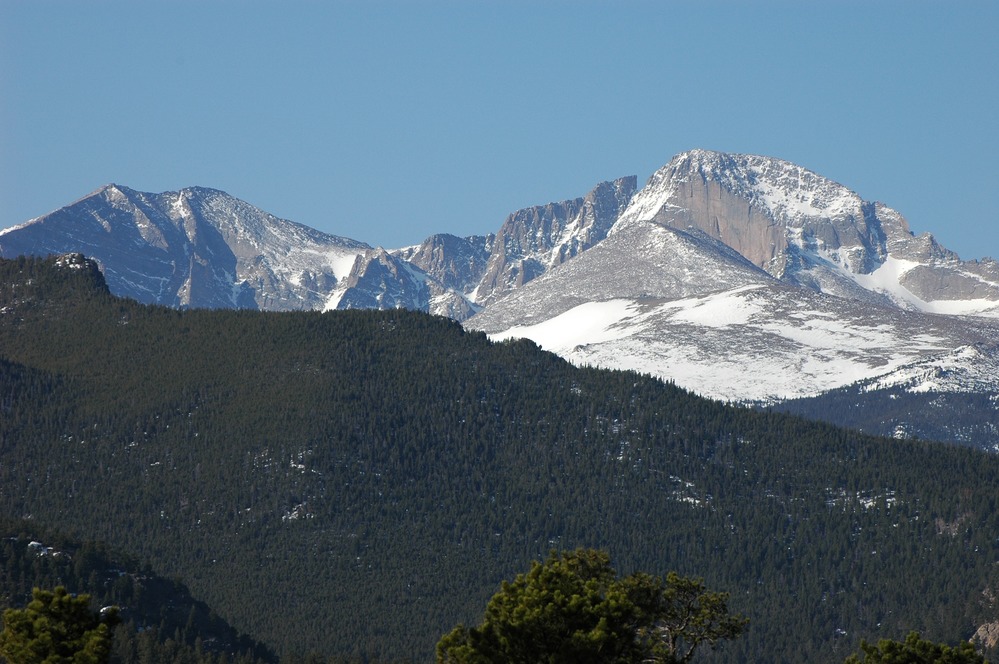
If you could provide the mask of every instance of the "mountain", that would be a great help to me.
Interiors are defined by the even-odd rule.
[[[468,318],[480,309],[465,296],[469,274],[484,262],[484,250],[471,239],[463,239],[448,235],[435,235],[416,247],[389,252],[381,248],[367,251],[358,257],[349,274],[340,282],[327,299],[324,309],[387,309],[400,308],[427,312],[461,321]]]
[[[999,513],[995,508],[999,456],[957,446],[879,439],[777,413],[729,407],[637,373],[577,367],[525,340],[496,343],[445,318],[404,310],[264,312],[242,310],[170,309],[112,296],[94,262],[76,257],[0,259],[0,514],[29,519],[32,530],[52,529],[79,540],[101,540],[182,584],[238,633],[248,634],[284,658],[310,651],[360,661],[401,658],[432,662],[434,642],[457,624],[478,624],[489,596],[552,549],[603,548],[620,570],[703,576],[708,587],[730,593],[730,608],[751,620],[746,635],[703,657],[705,662],[842,662],[862,639],[895,638],[915,628],[934,641],[955,641],[996,620]],[[735,287],[758,287],[772,277],[728,249]],[[726,250],[709,237],[691,235],[687,250],[706,256]],[[44,534],[31,533],[44,546],[62,546]],[[169,632],[177,616],[166,606]]]
[[[427,238],[422,244],[397,250],[392,252],[401,259],[423,270],[445,288],[469,296],[473,292],[486,270],[496,236],[491,234],[486,236],[473,236],[462,238],[448,234],[437,234]]]
[[[863,201],[858,195],[839,184],[792,163],[773,158],[696,150],[681,154],[654,174],[620,217],[616,229],[637,221],[650,221],[678,229],[696,228],[722,241],[777,278],[788,283],[844,297],[868,301],[886,300],[901,307],[939,313],[999,313],[999,263],[993,260],[961,261],[956,254],[941,247],[929,233],[914,237],[902,215],[882,204]]]
[[[631,369],[663,377],[704,395],[724,400],[772,403],[782,399],[811,396],[861,380],[886,375],[917,364],[932,366],[946,361],[949,373],[973,372],[979,379],[962,383],[969,390],[996,390],[998,375],[980,371],[981,357],[955,351],[973,346],[995,362],[999,328],[995,320],[925,314],[875,302],[828,295],[783,283],[700,231],[686,232],[646,222],[630,224],[573,262],[555,270],[491,306],[467,322],[468,327],[485,331],[498,339],[524,336],[578,364]]]
[[[471,296],[475,302],[485,305],[576,256],[603,240],[635,192],[637,179],[632,176],[600,184],[583,198],[527,208],[511,214],[497,232],[484,274]]]
[[[409,308],[463,320],[482,309],[482,305],[601,241],[636,189],[634,176],[600,184],[585,197],[529,208],[511,214],[496,235],[462,238],[445,234],[432,235],[420,245],[388,251],[280,219],[220,191],[198,187],[158,194],[140,192],[111,184],[62,209],[0,232],[0,256],[84,254],[98,261],[114,294],[173,307],[283,310],[353,308]]]
[[[99,262],[112,292],[144,302],[177,307],[290,310],[322,308],[337,281],[348,273],[356,257],[371,248],[362,243],[324,233],[290,221],[279,219],[221,191],[197,187],[152,195],[113,184],[104,187],[70,205],[0,233],[0,256],[83,253]]]
[[[94,256],[101,264],[112,292],[144,301],[182,307],[242,307],[269,310],[306,309],[407,308],[449,317],[499,338],[525,336],[575,362],[651,373],[707,396],[736,402],[774,405],[789,400],[810,399],[852,386],[861,402],[879,401],[899,389],[929,401],[941,393],[979,395],[999,392],[999,377],[981,368],[996,364],[999,317],[999,265],[993,260],[963,261],[928,234],[914,235],[902,215],[882,203],[866,201],[845,187],[793,163],[769,157],[694,150],[677,155],[638,190],[635,176],[601,183],[583,197],[525,208],[509,215],[494,235],[465,237],[437,233],[418,245],[390,250],[323,234],[275,217],[217,191],[202,189],[148,195],[112,185],[66,208],[0,233],[0,255],[78,252]],[[943,429],[901,426],[887,420],[865,422],[865,430],[887,433]],[[979,434],[999,427],[999,410],[989,409]],[[922,373],[949,380],[915,382],[906,377]],[[845,423],[849,414],[833,409],[823,417]],[[999,435],[988,434],[981,446],[999,445]]]
[[[635,192],[637,179],[633,176],[599,184],[583,197],[523,209],[509,215],[495,235],[462,238],[446,234],[433,235],[419,245],[390,251],[380,249],[369,251],[360,257],[347,278],[339,283],[325,305],[325,309],[366,308],[404,308],[429,312],[462,321],[481,311],[484,307],[601,242]]]
[[[666,378],[706,396],[733,401],[772,404],[788,399],[809,398],[863,381],[862,400],[889,386],[905,383],[910,391],[988,394],[999,391],[999,373],[982,369],[999,362],[999,270],[995,261],[962,261],[926,234],[915,238],[900,214],[879,203],[868,203],[842,186],[798,166],[777,159],[699,151],[681,154],[653,175],[635,196],[600,244],[491,305],[465,323],[498,339],[525,336],[577,363],[637,370]],[[948,377],[947,382],[909,379],[916,374]],[[999,412],[991,407],[983,416],[999,425]],[[832,410],[825,418],[842,422],[839,411]],[[999,441],[991,435],[982,446]]]

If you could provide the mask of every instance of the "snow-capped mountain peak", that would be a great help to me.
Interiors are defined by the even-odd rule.
[[[221,191],[199,186],[156,194],[141,192],[112,183],[65,207],[0,233],[0,255],[10,257],[22,254],[46,255],[81,252],[100,263],[111,291],[142,301],[176,306],[220,308],[307,309],[320,307],[339,278],[347,274],[355,258],[369,246],[278,218]]]
[[[934,312],[994,314],[999,306],[999,268],[994,261],[966,262],[939,246],[929,234],[914,236],[900,213],[882,204],[867,202],[844,186],[793,163],[769,157],[695,150],[680,154],[655,173],[620,216],[611,233],[637,222],[649,221],[676,228],[695,228],[715,237],[782,281],[830,294]]]
[[[694,150],[680,154],[653,174],[639,192],[634,177],[601,183],[585,196],[512,212],[495,234],[465,238],[439,233],[414,246],[387,251],[282,220],[218,190],[198,187],[151,195],[112,183],[60,210],[0,233],[0,255],[82,253],[99,261],[111,292],[170,306],[249,307],[264,309],[411,308],[451,317],[498,337],[526,336],[575,362],[649,372],[705,395],[728,400],[774,403],[795,397],[818,398],[841,389],[955,391],[999,390],[995,367],[999,351],[999,265],[994,260],[963,261],[928,234],[914,235],[902,214],[881,203],[866,201],[843,185],[788,161],[762,156]]]

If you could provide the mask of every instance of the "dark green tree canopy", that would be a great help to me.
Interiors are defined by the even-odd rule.
[[[33,589],[33,599],[25,609],[7,609],[3,615],[4,628],[0,635],[0,655],[12,664],[103,664],[109,661],[113,635],[112,631],[117,621],[117,612],[113,609],[97,614],[90,609],[90,595],[72,596],[61,586],[52,591]]]
[[[695,658],[713,662],[842,662],[860,643],[916,630],[952,644],[995,616],[981,591],[998,589],[999,455],[914,441],[885,441],[776,414],[726,407],[637,374],[574,367],[526,342],[495,343],[448,320],[408,311],[288,312],[169,310],[111,297],[81,270],[58,267],[52,258],[0,262],[0,515],[32,515],[33,524],[109,543],[169,577],[185,580],[196,597],[282,655],[315,652],[348,657],[432,659],[437,639],[461,621],[474,628],[501,580],[526,571],[553,546],[566,550],[589,544],[627,555],[627,572],[704,571],[710,587],[729,590],[732,612],[752,613],[753,627],[713,655],[701,646]],[[54,571],[30,580],[25,575],[45,558],[23,558],[14,596],[29,598],[32,586],[93,593],[104,604],[147,604],[154,594],[146,583],[128,576],[91,586],[88,560],[72,558],[86,586]],[[193,643],[199,618],[188,628],[188,603],[179,616],[145,620],[135,638]],[[0,553],[17,547],[0,536]]]
[[[526,663],[688,662],[699,646],[739,636],[748,621],[728,613],[725,594],[706,590],[702,581],[669,573],[665,578],[639,573],[619,579],[606,552],[580,548],[574,552],[552,553],[544,563],[535,562],[529,572],[517,576],[513,582],[505,582],[487,605],[483,623],[474,629],[459,625],[437,643],[437,660],[442,663]]]
[[[846,664],[988,664],[982,655],[978,653],[970,642],[964,641],[953,647],[923,639],[918,632],[910,632],[904,642],[887,639],[880,640],[876,646],[865,641],[860,644],[864,656],[862,660],[856,655],[852,655],[846,660]]]

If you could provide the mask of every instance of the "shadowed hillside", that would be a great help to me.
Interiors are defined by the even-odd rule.
[[[554,548],[597,547],[609,550],[618,569],[703,576],[710,587],[732,592],[731,608],[752,619],[748,632],[717,655],[719,661],[836,662],[852,652],[860,638],[897,637],[914,628],[936,641],[965,638],[996,612],[982,602],[983,590],[996,588],[999,459],[967,449],[872,438],[782,415],[730,408],[634,373],[577,369],[526,341],[497,344],[446,319],[405,311],[294,312],[183,311],[147,306],[109,296],[95,267],[79,258],[0,261],[0,510],[88,539],[101,539],[183,582],[231,624],[284,654],[297,652],[429,659],[436,639],[458,622],[474,623],[498,584]]]

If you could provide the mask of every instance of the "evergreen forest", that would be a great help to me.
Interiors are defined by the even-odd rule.
[[[999,451],[999,399],[996,394],[932,392],[910,392],[902,387],[869,391],[863,384],[848,386],[814,397],[791,400],[777,405],[775,409],[820,421],[835,412],[838,424],[869,433],[899,438],[920,438],[976,447],[994,452]]]
[[[574,367],[527,341],[496,343],[447,319],[402,310],[278,313],[168,309],[111,297],[95,264],[80,257],[0,260],[0,517],[5,518],[3,602],[25,603],[35,577],[110,601],[154,587],[137,577],[168,579],[181,617],[123,613],[122,631],[132,625],[135,647],[189,649],[195,664],[225,656],[228,661],[432,661],[437,640],[459,623],[474,625],[500,584],[554,551],[588,547],[608,551],[620,573],[687,574],[728,595],[731,610],[750,619],[743,635],[698,662],[842,662],[862,640],[898,639],[915,630],[931,641],[957,642],[999,617],[999,457],[970,447],[873,437],[788,415],[726,406],[636,373]],[[32,554],[27,548],[32,538],[70,554],[67,562]]]

